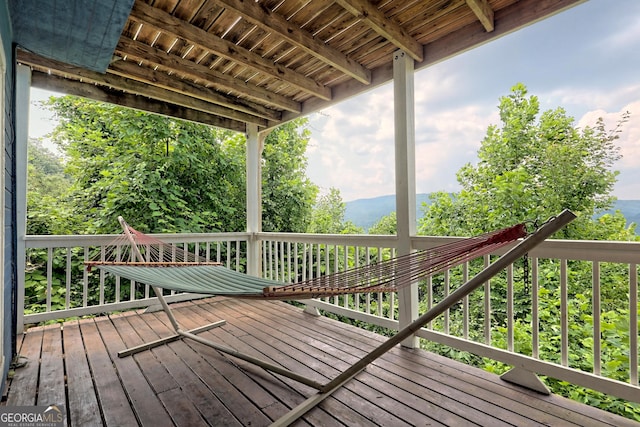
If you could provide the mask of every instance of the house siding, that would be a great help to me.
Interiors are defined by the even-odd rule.
[[[15,73],[11,26],[7,2],[0,1],[0,35],[2,43],[0,47],[3,51],[6,62],[6,73],[4,77],[4,88],[2,92],[4,97],[4,111],[0,111],[4,116],[4,129],[2,129],[5,144],[4,149],[5,161],[4,180],[5,210],[5,224],[2,236],[2,243],[4,247],[4,290],[2,311],[3,321],[2,339],[5,362],[4,370],[1,374],[3,379],[6,377],[10,362],[15,352],[15,311],[14,300],[17,273],[15,261],[16,235],[15,191]],[[4,392],[5,382],[4,380],[0,382],[0,392]]]

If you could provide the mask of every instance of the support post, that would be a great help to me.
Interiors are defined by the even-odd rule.
[[[247,274],[258,277],[261,277],[261,241],[258,237],[258,233],[262,232],[261,185],[261,173],[262,167],[261,158],[265,136],[259,133],[257,125],[253,124],[247,124],[246,178],[246,198],[247,230],[250,234],[247,247]]]
[[[16,213],[17,231],[16,258],[17,278],[16,311],[16,333],[21,334],[24,329],[24,310],[26,251],[25,247],[26,225],[27,166],[28,121],[29,117],[30,92],[31,82],[31,71],[28,66],[16,65],[16,155],[15,159],[16,165]]]
[[[413,249],[411,240],[416,234],[416,196],[415,173],[415,130],[414,117],[415,113],[414,98],[414,60],[407,54],[399,50],[394,53],[393,64],[394,104],[395,150],[396,208],[397,223],[398,256],[408,255]],[[418,285],[415,283],[398,291],[399,317],[399,328],[403,329],[418,317]],[[401,342],[404,347],[415,348],[418,344],[418,340],[414,335]]]

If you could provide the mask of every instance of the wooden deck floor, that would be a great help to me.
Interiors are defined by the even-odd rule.
[[[30,329],[19,340],[19,352],[30,360],[26,366],[17,370],[8,385],[5,404],[12,406],[66,404],[68,425],[85,426],[266,426],[315,393],[313,389],[270,373],[192,341],[179,341],[125,358],[117,358],[116,353],[123,348],[170,334],[165,314],[160,312],[119,314]],[[394,348],[293,425],[322,426],[464,426],[469,425],[492,426],[639,426],[632,421],[556,396],[544,396],[503,382],[496,376],[424,351]],[[194,327],[225,318],[228,324],[202,334],[236,349],[276,363],[322,382],[335,376],[382,341],[382,337],[326,318],[313,316],[285,303],[213,298],[174,305],[178,320],[186,327]]]

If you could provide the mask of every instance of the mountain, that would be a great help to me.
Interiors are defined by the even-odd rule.
[[[383,217],[395,211],[395,195],[388,195],[374,198],[360,199],[346,202],[345,220],[353,222],[357,226],[361,227],[366,231]],[[616,210],[620,210],[626,218],[628,223],[633,222],[640,225],[640,200],[617,200],[613,209],[604,213],[612,213]],[[416,194],[416,218],[420,218],[422,215],[421,207],[423,202],[429,203],[429,194]]]

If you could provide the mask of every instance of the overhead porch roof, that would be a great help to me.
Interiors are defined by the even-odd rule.
[[[115,0],[106,7],[105,2],[73,0],[42,2],[35,0],[9,0],[16,43],[23,48],[18,51],[18,62],[32,67],[32,86],[81,96],[242,132],[251,124],[263,130],[322,109],[388,82],[393,78],[393,54],[400,49],[415,59],[415,69],[421,69],[576,5],[584,0],[298,0]]]

